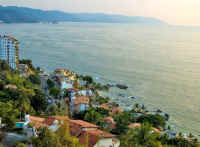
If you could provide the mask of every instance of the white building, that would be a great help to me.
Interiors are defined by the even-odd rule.
[[[16,39],[10,36],[4,35],[0,35],[0,59],[6,61],[12,69],[17,69],[18,67],[18,62],[19,58],[18,51],[18,44]]]

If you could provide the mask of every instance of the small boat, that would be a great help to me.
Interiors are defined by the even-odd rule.
[[[127,98],[136,99],[138,98],[134,96],[130,96]]]

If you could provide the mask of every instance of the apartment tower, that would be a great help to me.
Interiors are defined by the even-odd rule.
[[[19,54],[18,41],[13,37],[6,35],[0,35],[0,59],[6,61],[12,69],[16,70],[17,68],[18,70],[19,58]]]

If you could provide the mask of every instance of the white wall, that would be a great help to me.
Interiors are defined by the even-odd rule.
[[[120,143],[119,140],[115,139],[117,140],[117,144],[116,144],[113,146],[112,141],[114,139],[110,138],[102,138],[104,139],[100,139],[94,147],[114,147],[119,147]]]

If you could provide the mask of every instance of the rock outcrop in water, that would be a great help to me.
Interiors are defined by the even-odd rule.
[[[121,84],[116,84],[116,88],[117,87],[121,89],[125,89],[124,90],[128,89],[128,86]]]

